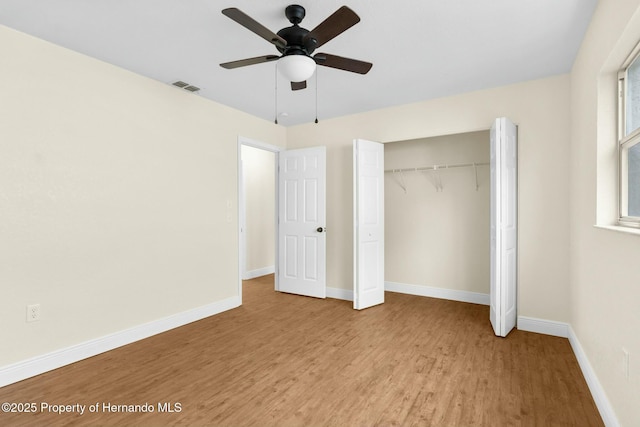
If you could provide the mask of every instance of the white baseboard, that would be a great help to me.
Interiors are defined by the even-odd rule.
[[[399,283],[395,282],[385,282],[385,291],[414,295],[451,300],[485,305],[489,305],[489,295],[474,292],[448,289],[417,285]]]
[[[570,339],[569,341],[599,412],[604,422],[607,427],[619,427],[620,425],[616,417],[612,407],[595,373],[592,368],[582,347],[570,324],[522,316],[518,316],[517,329],[521,330],[566,338]]]
[[[517,329],[565,338],[568,338],[575,355],[603,421],[607,427],[621,427],[609,401],[578,340],[570,324],[561,322],[540,319],[523,316],[518,316],[517,323]],[[489,295],[470,292],[460,291],[390,282],[385,282],[385,290],[394,292],[445,299],[489,305]]]
[[[342,300],[353,301],[353,290],[348,290],[340,288],[326,287],[326,296],[329,298],[340,299]]]
[[[0,387],[20,381],[99,354],[187,324],[240,306],[240,298],[236,296],[227,299],[183,312],[98,338],[9,365],[0,368]]]
[[[266,275],[275,273],[275,266],[271,265],[273,266],[269,266],[249,271],[244,272],[242,276],[242,280],[249,280]]]
[[[240,306],[240,299],[236,296],[198,308],[179,313],[102,337],[9,365],[0,368],[0,387],[8,385],[58,368],[187,324]],[[570,325],[565,323],[518,316],[518,329],[527,331],[568,338],[574,353],[602,418],[607,427],[621,427],[614,411],[578,339]],[[413,295],[424,296],[489,305],[488,295],[462,291],[458,291],[422,286],[385,282],[385,290]],[[351,301],[353,300],[353,291],[339,288],[327,287],[327,297]]]
[[[582,372],[588,385],[589,389],[604,423],[608,427],[620,427],[620,424],[602,386],[601,385],[578,339],[570,325],[568,327],[568,335],[569,341],[576,357]]]
[[[517,316],[517,329],[532,332],[559,337],[568,338],[569,334],[569,325],[566,323],[554,321],[540,319],[522,316]]]

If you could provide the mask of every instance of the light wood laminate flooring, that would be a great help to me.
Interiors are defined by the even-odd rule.
[[[110,426],[135,425],[234,426],[603,426],[602,422],[567,339],[514,330],[506,339],[493,336],[487,306],[399,294],[387,292],[385,304],[362,311],[353,310],[350,302],[332,299],[323,300],[273,292],[273,275],[244,282],[244,302],[240,307],[0,389],[0,402],[74,405],[86,405],[85,413],[0,414],[1,426],[101,425]],[[106,411],[104,405],[145,405],[154,406],[154,413]],[[99,404],[99,412],[89,413],[90,405]],[[175,412],[159,412],[158,404],[171,409]]]

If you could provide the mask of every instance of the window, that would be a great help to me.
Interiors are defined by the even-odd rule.
[[[619,221],[621,225],[640,227],[640,45],[638,45],[625,63],[619,74],[619,93],[620,97],[619,104],[619,168],[620,174],[619,197]]]

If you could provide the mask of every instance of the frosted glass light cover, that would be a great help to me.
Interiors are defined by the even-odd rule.
[[[278,69],[283,76],[288,80],[292,82],[300,82],[305,81],[311,77],[315,71],[316,65],[315,61],[311,58],[304,55],[291,55],[283,57],[278,60]]]

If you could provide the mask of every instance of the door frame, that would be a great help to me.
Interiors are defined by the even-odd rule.
[[[385,145],[408,140],[435,138],[443,136],[449,136],[471,132],[486,131],[490,138],[491,127],[495,120],[501,117],[495,117],[487,128],[483,126],[476,128],[463,128],[451,130],[450,132],[442,132],[431,134],[420,134],[414,138],[402,139],[396,139],[396,138],[379,141]],[[520,258],[518,256],[516,263],[516,321],[516,330],[518,327],[518,315],[520,307],[519,291],[520,275],[520,270],[519,266],[520,262]],[[520,192],[520,184],[518,179],[516,190],[516,208],[519,212],[519,204],[520,200],[519,196]],[[490,300],[486,302],[481,302],[480,300],[471,302],[482,304],[490,308]],[[444,297],[447,299],[464,302],[469,302],[468,300],[458,299],[451,297]],[[516,245],[516,250],[519,252],[520,245],[519,240]],[[515,121],[511,121],[516,125],[517,130],[519,128],[519,123]],[[486,231],[490,234],[491,231],[490,223]],[[486,295],[490,298],[490,289],[491,285],[489,283],[489,293]],[[517,161],[517,165],[519,168],[520,163],[518,157]],[[434,296],[433,293],[426,296]],[[437,298],[442,298],[442,296],[435,296]],[[490,246],[487,250],[491,251]],[[385,243],[385,251],[386,249],[386,241]],[[354,261],[354,269],[355,267],[355,259]],[[385,282],[385,290],[387,289]]]
[[[278,216],[279,196],[278,181],[279,177],[278,158],[278,152],[286,150],[286,148],[277,146],[248,138],[242,136],[238,136],[237,147],[237,169],[238,173],[237,182],[238,207],[237,211],[238,239],[238,295],[242,305],[242,291],[243,275],[246,265],[246,254],[247,250],[246,237],[244,230],[246,227],[246,212],[244,188],[243,183],[242,146],[247,146],[274,153],[275,183],[274,181],[275,202],[274,206],[275,212],[275,222],[274,226],[275,234],[275,254],[274,266],[276,271],[275,278],[275,290],[278,290],[278,277],[277,273],[279,260],[278,235]]]

